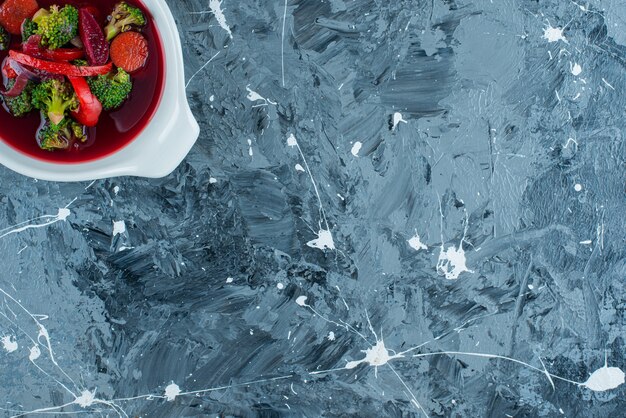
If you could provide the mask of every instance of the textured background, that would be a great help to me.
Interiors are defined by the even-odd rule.
[[[2,415],[66,405],[46,412],[81,412],[89,416],[382,417],[624,417],[625,326],[625,130],[626,9],[622,1],[510,0],[333,0],[169,1],[180,27],[186,59],[189,99],[203,131],[187,160],[170,177],[159,180],[124,178],[80,184],[38,182],[0,168],[0,409]]]

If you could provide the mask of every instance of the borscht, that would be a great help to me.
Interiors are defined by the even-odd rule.
[[[110,155],[130,143],[147,125],[156,111],[164,86],[164,71],[163,52],[158,33],[148,10],[137,0],[98,0],[86,1],[64,0],[5,0],[0,6],[0,56],[2,79],[0,86],[0,139],[21,152],[44,161],[64,163],[88,162]]]

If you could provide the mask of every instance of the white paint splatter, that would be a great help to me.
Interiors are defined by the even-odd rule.
[[[116,185],[115,187],[114,185],[113,192],[116,196],[118,195],[120,191],[120,187]]]
[[[226,281],[226,283],[228,283],[229,284],[234,282],[234,279],[232,277],[228,277]]]
[[[592,373],[588,379],[583,385],[589,389],[596,392],[601,392],[617,388],[625,383],[625,373],[620,369],[616,367],[608,367],[606,365]]]
[[[251,89],[250,89],[249,85],[245,87],[248,92],[247,99],[252,102],[263,101],[264,103],[253,106],[254,107],[263,106],[267,106],[268,104],[277,105],[277,103],[265,98],[255,91]]]
[[[227,23],[225,16],[221,7],[222,1],[218,0],[210,0],[209,5],[211,11],[214,15],[218,23],[229,35],[231,39],[233,38],[231,29]]]
[[[315,239],[307,242],[307,246],[313,248],[317,248],[321,250],[325,250],[327,249],[334,250],[335,246],[333,238],[331,232],[327,230],[321,229],[318,233],[318,237]]]
[[[549,26],[544,29],[544,33],[543,38],[547,40],[550,43],[561,41],[567,43],[567,41],[563,34],[563,28],[559,27],[555,28],[549,25]]]
[[[285,287],[286,286],[282,283],[278,283],[277,286],[277,287],[279,290],[283,290]]]
[[[12,234],[19,233],[27,230],[45,227],[61,221],[66,221],[69,216],[71,215],[71,211],[67,208],[59,208],[57,215],[46,215],[35,218],[21,223],[12,227],[0,230],[0,238],[2,238]],[[42,219],[50,219],[50,221],[39,224],[28,224],[31,222],[36,221]]]
[[[215,96],[213,95],[212,95],[209,97],[209,101],[212,102],[216,101],[215,100]]]
[[[114,221],[113,224],[113,237],[117,236],[118,235],[122,235],[126,232],[126,228],[125,221],[121,220],[123,221]]]
[[[68,208],[59,208],[58,212],[56,216],[59,221],[66,221],[69,216],[70,216],[71,212]]]
[[[34,346],[30,348],[29,360],[32,362],[36,360],[41,356],[41,352],[38,346]]]
[[[407,121],[403,119],[403,115],[399,112],[395,112],[393,116],[393,124],[392,131],[395,131],[400,123],[408,123]]]
[[[306,302],[308,298],[307,296],[300,296],[296,299],[296,303],[300,306],[303,307],[307,306],[307,304]]]
[[[216,184],[218,182],[216,178],[212,177],[210,177],[209,182],[209,184]]]
[[[285,0],[284,5],[284,10],[282,26],[281,43],[281,59],[282,81],[282,86],[285,87],[285,76],[284,53],[284,41],[285,33],[286,19],[288,3],[288,0]]]
[[[602,80],[605,85],[613,90],[615,90],[614,86],[609,83],[605,78],[602,78]]]
[[[290,134],[287,140],[288,146],[297,148],[304,164],[306,172],[308,173],[314,189],[319,205],[319,210],[321,217],[320,226],[320,230],[317,238],[308,242],[307,245],[313,248],[317,248],[321,250],[329,249],[334,250],[335,246],[334,242],[326,216],[317,184],[313,176],[310,168],[302,150],[297,140],[293,134]],[[322,222],[325,226],[325,229],[322,225]]]
[[[469,221],[467,212],[465,212],[466,221],[463,236],[460,241],[458,249],[451,245],[446,251],[444,247],[443,228],[443,222],[444,218],[443,211],[441,204],[441,200],[439,200],[439,208],[441,221],[440,225],[441,231],[441,247],[436,268],[438,273],[442,273],[449,280],[456,280],[462,273],[466,272],[473,273],[473,271],[469,270],[466,265],[466,261],[465,252],[463,248],[463,243],[466,237]]]
[[[219,51],[211,57],[207,62],[190,77],[185,86],[186,90],[190,84],[191,84],[192,80],[208,66],[221,52],[222,51]]]
[[[295,167],[296,171],[301,172],[305,172],[305,170],[302,166],[301,164],[296,164]]]
[[[360,156],[359,155],[359,153],[362,147],[362,143],[358,141],[356,142],[355,142],[351,150],[352,155],[356,157]]]
[[[248,139],[247,141],[249,148],[248,153],[251,158],[254,154],[252,147],[252,140]]]
[[[335,335],[333,331],[330,331],[327,337],[328,340],[331,341],[335,341],[336,339]]]
[[[167,386],[165,390],[164,395],[166,397],[167,401],[174,401],[178,395],[180,395],[181,392],[180,387],[176,384],[172,382],[172,383]]]
[[[581,192],[583,190],[583,186],[580,184],[575,184],[574,188],[576,192]]]
[[[473,273],[473,271],[469,270],[466,265],[466,257],[462,245],[462,240],[458,248],[451,246],[445,251],[442,243],[437,265],[437,271],[443,274],[449,280],[456,280],[463,272]]]
[[[592,244],[592,240],[583,240],[585,241],[580,241],[580,243],[578,244],[585,245],[590,245]]]
[[[410,247],[417,251],[423,250],[427,250],[429,248],[423,242],[422,244],[419,234],[416,233],[416,235],[407,241]]]
[[[77,397],[73,403],[77,404],[82,407],[85,408],[92,406],[96,400],[95,395],[96,391],[95,390],[92,392],[88,390],[84,390],[83,392],[82,390],[81,396]]]
[[[18,347],[18,344],[14,337],[8,336],[4,336],[0,341],[1,341],[4,349],[7,353],[11,353],[17,351]]]
[[[582,68],[578,63],[574,63],[571,67],[571,73],[575,76],[577,76],[581,74],[582,72]]]
[[[365,353],[365,358],[357,361],[351,361],[346,364],[345,369],[350,370],[356,368],[361,364],[365,363],[376,368],[375,374],[377,374],[377,368],[386,364],[393,359],[404,357],[400,354],[390,355],[390,351],[386,347],[383,340],[378,340],[375,346],[361,352]]]

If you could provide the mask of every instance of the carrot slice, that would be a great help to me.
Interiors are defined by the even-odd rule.
[[[6,0],[0,7],[0,24],[9,32],[14,35],[19,35],[21,32],[21,26],[23,21],[27,18],[32,17],[39,8],[38,4],[36,0]]]
[[[119,34],[115,37],[111,44],[110,55],[111,59],[116,66],[121,68],[127,72],[132,73],[142,68],[146,63],[148,56],[148,43],[145,37],[139,33],[130,31]]]

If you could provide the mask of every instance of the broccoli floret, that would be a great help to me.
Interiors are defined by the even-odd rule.
[[[74,111],[78,109],[79,105],[78,99],[70,83],[56,79],[51,79],[43,82],[35,87],[32,92],[32,103],[34,107],[44,112],[53,124],[57,125],[64,119],[66,111]]]
[[[74,138],[75,139],[84,142],[87,140],[87,130],[85,126],[73,120],[70,120],[69,128]]]
[[[128,97],[133,87],[130,75],[122,69],[118,68],[116,73],[113,72],[88,79],[88,83],[91,91],[98,99],[101,103],[104,110],[111,110],[120,107]]]
[[[33,110],[33,106],[31,102],[33,86],[34,86],[32,82],[29,82],[18,97],[9,97],[3,96],[4,102],[6,107],[13,116],[17,117],[21,117],[27,114]],[[7,88],[10,89],[15,83],[15,79],[10,79],[7,84]]]
[[[34,21],[28,18],[27,18],[23,21],[21,30],[22,38],[23,42],[26,42],[32,35],[36,34],[36,33],[38,26]]]
[[[74,6],[67,5],[62,8],[56,5],[52,5],[49,10],[41,9],[33,16],[33,20],[37,25],[36,33],[42,36],[42,46],[52,49],[56,49],[61,47],[69,42],[78,35],[79,12]]]
[[[41,149],[50,151],[69,148],[73,141],[78,141],[85,142],[87,138],[86,129],[84,126],[69,118],[67,118],[57,125],[46,119],[40,128],[37,133],[37,141]]]
[[[10,43],[10,35],[1,25],[0,28],[0,51],[4,51],[9,49]]]
[[[72,61],[72,64],[78,66],[88,66],[88,62],[86,60],[82,59],[79,59]]]
[[[146,21],[144,14],[136,7],[128,5],[126,2],[119,2],[115,7],[110,17],[109,15],[109,23],[105,28],[105,34],[108,42],[120,33],[128,31],[134,26],[141,26],[145,25]]]

